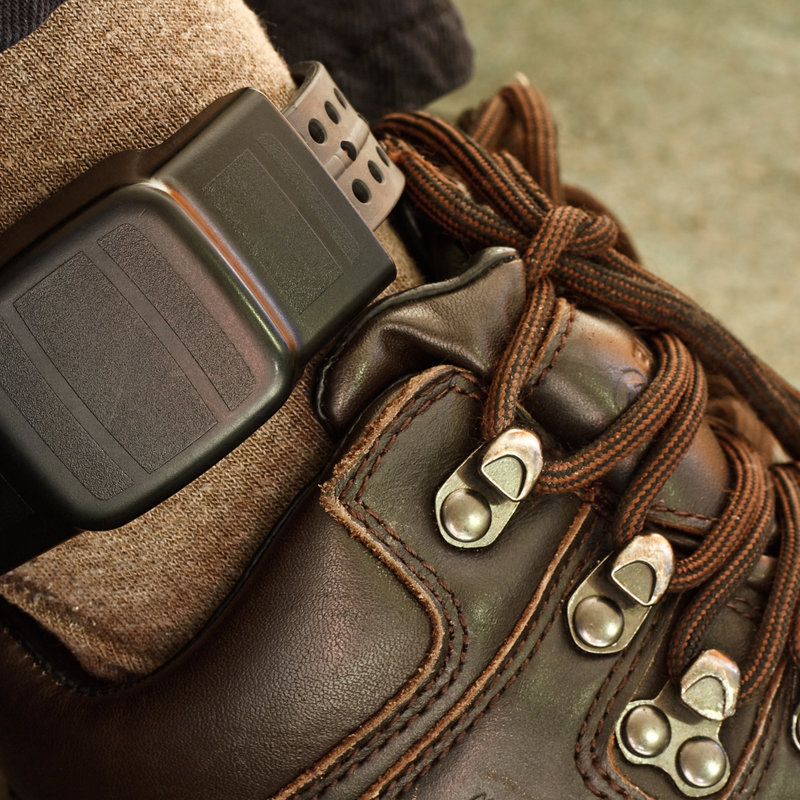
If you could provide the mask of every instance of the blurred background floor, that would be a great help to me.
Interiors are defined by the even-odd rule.
[[[520,70],[547,96],[558,124],[563,178],[590,190],[618,216],[630,232],[646,266],[690,294],[796,386],[800,386],[800,360],[795,342],[800,338],[800,223],[796,209],[800,199],[800,5],[792,0],[672,0],[650,4],[639,0],[455,0],[476,51],[476,76],[468,86],[436,103],[435,110],[451,117],[486,97]]]

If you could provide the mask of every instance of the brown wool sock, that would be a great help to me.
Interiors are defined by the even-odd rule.
[[[256,18],[240,0],[196,0],[185,4],[164,0],[68,0],[35,32],[0,56],[0,231],[88,167],[116,151],[157,145],[216,98],[244,86],[257,87],[281,107],[294,87],[287,67],[271,46]],[[150,672],[171,657],[200,628],[234,584],[257,547],[295,495],[325,463],[333,446],[311,411],[309,399],[311,376],[308,371],[280,411],[233,453],[186,488],[134,522],[116,531],[86,532],[0,578],[0,593],[60,637],[87,670],[102,678],[120,681]],[[421,281],[416,269],[388,224],[384,224],[378,234],[398,266],[398,278],[389,291],[405,288]]]

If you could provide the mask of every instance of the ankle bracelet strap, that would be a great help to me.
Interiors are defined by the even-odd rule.
[[[404,187],[404,175],[391,161],[372,133],[366,121],[348,102],[320,62],[304,62],[295,66],[292,71],[294,78],[302,78],[302,87],[282,112],[335,180],[342,191],[373,230],[387,217],[399,199]]]

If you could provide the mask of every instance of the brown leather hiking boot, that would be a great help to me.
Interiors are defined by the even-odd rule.
[[[640,267],[628,238],[597,201],[559,181],[552,122],[537,93],[513,85],[455,127],[421,114],[388,117],[379,128],[385,147],[406,178],[405,236],[429,282],[383,298],[351,325],[316,370],[314,396],[300,395],[337,448],[328,465],[286,508],[234,585],[195,637],[156,668],[103,670],[44,627],[35,612],[5,601],[0,635],[0,765],[17,800],[140,800],[400,797],[422,800],[590,800],[594,798],[793,798],[800,780],[797,704],[800,477],[793,460],[800,453],[799,396],[697,306]],[[186,506],[202,510],[203,492]]]

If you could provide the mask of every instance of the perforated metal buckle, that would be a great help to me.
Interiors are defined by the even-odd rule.
[[[116,527],[145,512],[219,460],[281,406],[309,358],[392,280],[395,267],[371,231],[390,209],[403,187],[392,164],[383,162],[377,143],[321,67],[306,68],[312,79],[283,114],[261,94],[249,88],[222,103],[160,150],[111,160],[125,183],[95,199],[0,270],[0,447],[5,490],[0,490],[0,507],[8,512],[0,526],[0,569],[7,569],[64,537],[64,530]],[[357,154],[338,172],[316,156],[303,139],[314,136],[308,121],[326,113],[331,134],[338,124]],[[56,523],[36,541],[25,541],[31,511]],[[69,199],[92,194],[83,178],[61,195],[60,217]],[[108,164],[93,173],[99,184],[113,171]],[[367,178],[376,159],[381,163],[380,177]],[[361,201],[355,194],[363,182],[370,194]],[[350,197],[336,183],[347,181]]]

